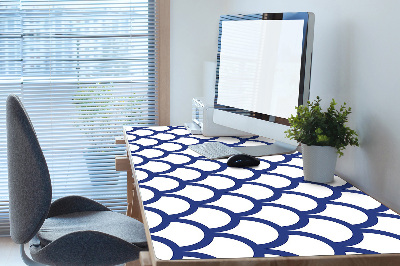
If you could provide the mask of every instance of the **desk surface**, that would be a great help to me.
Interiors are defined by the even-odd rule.
[[[212,141],[220,141],[231,146],[242,145],[258,145],[262,140],[254,137],[248,138],[227,137],[221,138],[209,138],[191,135],[182,127],[125,127],[124,132],[139,187],[145,214],[145,221],[150,229],[151,241],[155,256],[160,260],[170,260],[290,256],[337,255],[362,254],[400,253],[400,216],[353,186],[336,176],[332,184],[320,184],[305,182],[303,177],[301,153],[286,155],[260,157],[261,163],[258,167],[243,169],[230,168],[226,166],[226,159],[216,160],[209,160],[188,149],[189,145]]]

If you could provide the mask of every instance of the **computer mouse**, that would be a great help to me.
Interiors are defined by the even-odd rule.
[[[227,164],[230,167],[244,167],[257,166],[260,164],[260,160],[258,158],[245,154],[236,154],[238,155],[233,155],[228,159]]]

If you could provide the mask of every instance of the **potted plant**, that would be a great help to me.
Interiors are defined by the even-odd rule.
[[[345,125],[348,120],[348,116],[351,112],[351,108],[346,106],[346,102],[341,106],[339,110],[335,110],[336,103],[333,98],[327,111],[323,112],[320,105],[321,100],[318,96],[314,102],[308,102],[308,106],[302,106],[296,107],[297,112],[296,116],[292,115],[289,119],[290,129],[285,132],[287,137],[295,140],[301,143],[303,156],[303,168],[305,180],[315,182],[324,183],[328,183],[333,181],[337,158],[343,155],[343,151],[347,145],[359,146],[357,135],[355,131]]]
[[[72,100],[77,108],[77,113],[80,120],[75,124],[88,138],[88,145],[81,147],[85,149],[83,154],[87,167],[89,175],[93,185],[103,185],[103,183],[110,185],[118,185],[118,178],[99,181],[101,176],[104,160],[110,160],[114,155],[109,152],[118,152],[122,155],[125,151],[124,146],[116,146],[114,143],[115,128],[121,121],[129,121],[133,107],[122,103],[125,101],[130,101],[133,96],[118,97],[118,90],[115,90],[113,83],[105,84],[98,83],[89,85],[85,84],[80,84],[73,96]],[[103,137],[95,137],[93,136],[99,128],[102,130]],[[117,171],[113,176],[118,176]]]

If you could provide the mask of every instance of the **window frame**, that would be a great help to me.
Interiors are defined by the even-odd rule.
[[[159,53],[158,62],[158,86],[157,88],[158,94],[159,126],[166,126],[170,125],[170,0],[156,0],[157,13],[159,25],[157,37],[158,39],[158,49]]]
[[[161,126],[165,126],[170,124],[170,0],[148,0],[156,3],[156,18],[158,25],[158,31],[156,35],[156,41],[157,59],[158,63],[156,68],[157,74],[158,72],[156,83],[157,102],[155,104],[157,105],[158,117],[157,124]],[[9,229],[9,222],[5,216],[5,219],[0,219],[0,235],[7,234],[7,226]],[[121,135],[123,134],[123,130],[121,126]],[[11,87],[9,93],[13,92]],[[5,214],[7,214],[7,209],[5,209]],[[2,187],[3,190],[8,188]],[[2,211],[0,207],[0,214]],[[111,172],[114,169],[110,169]]]

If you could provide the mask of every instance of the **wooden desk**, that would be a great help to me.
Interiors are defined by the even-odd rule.
[[[134,190],[140,191],[140,197],[128,194],[128,214],[144,221],[150,251],[142,257],[142,264],[149,263],[154,266],[183,265],[328,265],[400,265],[400,220],[400,216],[337,176],[332,184],[317,184],[304,181],[302,174],[302,161],[300,153],[285,155],[262,157],[260,166],[246,169],[226,168],[226,160],[208,160],[188,149],[189,145],[210,141],[220,141],[232,145],[257,145],[261,139],[223,138],[208,138],[190,135],[183,127],[163,127],[141,128],[124,127],[124,137],[128,150],[129,160],[134,177]],[[141,213],[135,213],[139,208]]]

